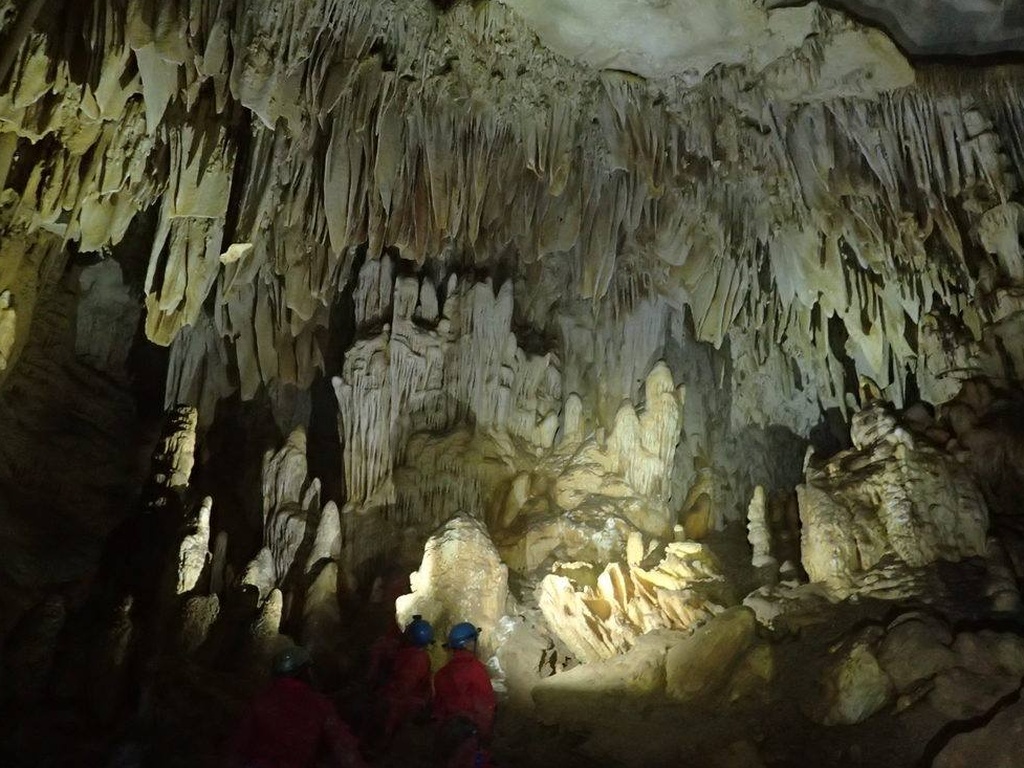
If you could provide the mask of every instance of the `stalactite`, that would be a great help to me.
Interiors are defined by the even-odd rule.
[[[1011,169],[1020,167],[1022,113],[1014,107],[1014,73],[978,74],[968,90],[945,74],[919,73],[911,86],[899,55],[832,12],[818,11],[819,37],[796,42],[795,55],[723,68],[666,99],[641,78],[582,70],[535,44],[520,18],[501,6],[454,10],[438,21],[423,3],[397,23],[393,5],[322,1],[287,14],[266,14],[251,0],[234,26],[223,9],[194,0],[176,17],[150,2],[134,3],[128,14],[89,12],[87,43],[93,77],[80,82],[62,52],[29,27],[13,57],[8,92],[0,95],[0,137],[18,137],[7,197],[18,202],[0,217],[6,230],[27,225],[34,239],[78,240],[80,250],[101,250],[120,240],[136,213],[159,201],[162,219],[147,278],[147,333],[190,367],[172,366],[170,388],[206,412],[234,388],[235,371],[245,399],[275,381],[306,387],[323,363],[316,330],[326,328],[354,247],[368,242],[370,265],[390,246],[418,264],[455,245],[481,262],[511,247],[524,265],[551,258],[571,261],[571,283],[551,287],[563,295],[633,306],[658,294],[690,308],[699,339],[716,344],[751,330],[740,318],[778,300],[786,314],[795,305],[841,317],[850,332],[849,353],[859,371],[884,383],[898,402],[902,381],[885,381],[887,369],[921,371],[919,357],[898,343],[904,310],[913,318],[932,311],[933,285],[954,327],[973,323],[954,294],[973,290],[959,218],[971,220],[1008,281],[1020,280],[1019,256],[992,229],[1014,191]],[[829,378],[830,354],[805,323],[775,326],[784,354],[810,379]],[[535,64],[513,93],[505,79],[480,75],[506,69],[496,40]],[[9,291],[21,325],[29,323],[34,292],[0,270],[0,291]],[[925,259],[921,248],[894,248],[891,232],[910,244],[925,242],[934,230],[948,244],[951,259]],[[232,195],[241,205],[227,244],[225,208]],[[442,51],[458,49],[467,57],[463,68],[446,69]],[[233,127],[248,117],[249,137],[243,148]],[[558,77],[565,87],[538,97],[549,77]],[[858,262],[844,265],[844,278],[835,264],[844,250]],[[843,391],[823,405],[845,407]],[[767,264],[769,285],[755,278]],[[55,151],[35,152],[45,139]]]

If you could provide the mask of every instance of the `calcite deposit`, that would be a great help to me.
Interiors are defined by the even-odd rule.
[[[442,635],[459,620],[482,628],[480,651],[501,701],[493,747],[498,765],[956,765],[992,747],[994,724],[1012,734],[1021,690],[1024,455],[1024,5],[1004,0],[0,0],[0,719],[0,765],[110,764],[156,756],[213,768],[240,707],[267,678],[269,658],[296,643],[310,649],[316,678],[361,733],[380,711],[377,691],[401,627],[420,614]],[[380,747],[380,764],[412,764],[402,737]],[[434,740],[416,720],[407,744]]]
[[[485,648],[495,648],[494,633],[500,618],[505,615],[508,595],[508,569],[502,562],[484,527],[478,521],[458,515],[427,541],[419,569],[410,576],[411,593],[397,598],[396,611],[400,626],[406,626],[414,615],[420,615],[438,627],[439,633],[446,633],[457,623],[470,622],[481,632],[480,643]]]
[[[691,630],[721,611],[727,600],[728,587],[712,556],[696,543],[671,543],[666,549],[664,558],[651,569],[642,568],[640,563],[608,565],[597,578],[595,587],[585,586],[578,592],[570,577],[553,574],[546,576],[540,587],[539,605],[550,628],[581,660],[592,661],[609,658],[629,650],[640,636],[659,629]]]
[[[809,465],[805,484],[798,487],[802,526],[802,562],[811,580],[824,582],[841,594],[857,590],[859,578],[891,557],[909,568],[925,566],[940,559],[953,560],[985,553],[989,509],[970,471],[947,452],[911,435],[883,404],[875,404],[855,415],[851,431],[854,447],[819,466]]]

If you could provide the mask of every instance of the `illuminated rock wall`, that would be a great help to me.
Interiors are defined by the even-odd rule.
[[[785,424],[803,432],[819,406],[847,408],[847,366],[873,378],[900,404],[908,373],[933,400],[964,370],[1004,374],[997,345],[1021,312],[1014,298],[1021,275],[1012,235],[1019,223],[1013,196],[1020,173],[1018,79],[1014,72],[914,71],[882,34],[813,4],[767,12],[736,0],[709,19],[710,58],[695,63],[691,49],[640,51],[618,66],[647,80],[574,61],[555,13],[528,2],[458,5],[442,16],[428,3],[346,3],[325,0],[273,14],[266,3],[249,0],[231,12],[199,0],[169,5],[141,0],[116,8],[98,0],[80,8],[81,36],[58,43],[49,16],[5,6],[7,87],[0,97],[0,178],[4,179],[0,294],[6,291],[2,351],[7,370],[23,345],[39,289],[67,260],[66,242],[85,252],[101,252],[122,240],[136,213],[157,206],[158,228],[147,258],[145,333],[173,350],[167,399],[199,403],[206,422],[218,400],[235,390],[249,400],[265,386],[307,388],[323,364],[325,329],[350,276],[354,248],[365,245],[371,262],[391,246],[414,264],[455,257],[482,267],[506,259],[535,292],[521,310],[533,328],[555,304],[598,299],[627,314],[649,298],[687,311],[697,339],[728,348],[738,395],[755,385],[785,396],[759,410],[740,397],[737,410],[747,422]],[[713,30],[769,28],[771,44],[742,44]],[[700,4],[678,1],[659,11],[672,23]]]

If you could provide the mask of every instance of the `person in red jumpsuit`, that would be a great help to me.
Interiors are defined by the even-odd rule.
[[[377,689],[390,678],[391,670],[395,657],[402,645],[405,633],[393,619],[395,602],[408,588],[408,576],[403,579],[396,576],[374,587],[375,595],[379,590],[381,594],[371,598],[372,602],[377,603],[386,608],[392,620],[389,620],[387,631],[372,643],[369,650],[370,656],[367,668],[366,681],[371,689]]]
[[[293,647],[278,654],[273,661],[273,682],[249,706],[228,746],[228,765],[232,768],[313,768],[321,755],[327,755],[336,768],[365,768],[357,741],[347,726],[339,717],[332,703],[313,689],[309,681],[311,658],[306,650],[300,647]]]
[[[450,768],[484,768],[492,764],[484,745],[491,737],[495,720],[496,698],[486,669],[476,656],[478,629],[471,624],[463,622],[454,626],[449,634],[447,646],[452,653],[449,661],[434,677],[433,715],[438,724],[437,754],[440,764]]]
[[[431,660],[427,647],[434,642],[434,632],[429,622],[417,615],[405,630],[403,643],[393,658],[390,677],[382,687],[381,692],[386,712],[383,725],[383,736],[389,742],[401,727],[412,718],[427,711],[430,705],[432,689],[431,678]]]
[[[403,634],[400,628],[396,623],[391,623],[387,632],[372,643],[369,650],[369,662],[367,668],[366,681],[371,689],[379,688],[389,679],[395,658],[402,645]]]

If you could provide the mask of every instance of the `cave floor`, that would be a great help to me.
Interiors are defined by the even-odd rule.
[[[891,706],[858,725],[825,727],[812,721],[804,711],[836,646],[866,626],[883,626],[907,611],[923,611],[942,617],[953,630],[991,628],[1024,636],[1024,625],[977,612],[984,568],[975,560],[937,568],[932,575],[937,587],[927,601],[850,600],[832,605],[812,623],[765,635],[774,650],[775,675],[766,699],[734,708],[688,707],[647,700],[624,706],[584,726],[548,726],[505,702],[500,707],[493,751],[498,765],[629,768],[636,766],[747,766],[744,749],[752,746],[765,765],[774,768],[828,767],[843,768],[905,768],[930,765],[933,754],[961,727],[928,707],[913,707],[897,714]],[[257,684],[228,670],[189,664],[156,670],[152,687],[142,696],[141,715],[120,715],[101,722],[72,702],[3,712],[5,727],[0,730],[0,764],[7,768],[107,768],[111,766],[152,766],[156,768],[212,768],[223,764],[222,745],[244,703]],[[432,734],[427,725],[412,725],[387,748],[372,756],[374,766],[431,766]],[[378,606],[366,609],[347,626],[344,647],[364,648],[386,627],[387,611]],[[729,580],[742,590],[752,586],[750,567],[737,566],[741,531],[733,528],[708,543],[725,563],[735,564]],[[345,718],[357,721],[363,694],[344,677],[328,686]],[[358,671],[362,662],[354,655],[343,667]]]

